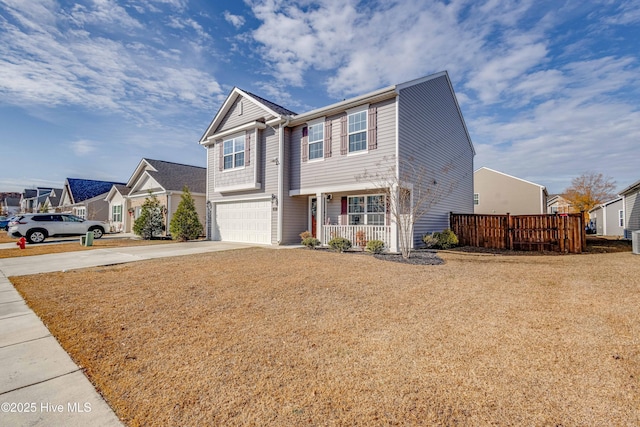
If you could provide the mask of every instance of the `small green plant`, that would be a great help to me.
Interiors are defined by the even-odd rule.
[[[367,242],[365,251],[375,254],[378,254],[383,252],[385,247],[385,245],[383,241],[379,240],[371,240]]]
[[[449,229],[446,229],[441,232],[436,232],[423,236],[423,241],[427,248],[448,249],[454,247],[460,242],[454,232]]]
[[[312,237],[307,237],[303,239],[301,243],[305,246],[310,249],[314,249],[315,247],[320,245],[320,241],[316,238]]]
[[[331,249],[338,252],[343,252],[351,248],[353,246],[352,245],[351,241],[345,238],[341,237],[335,237],[329,241],[328,244]]]

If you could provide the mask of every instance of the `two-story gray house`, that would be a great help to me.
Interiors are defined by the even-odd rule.
[[[449,212],[473,213],[473,160],[475,152],[448,75],[443,72],[385,88],[302,114],[298,114],[244,90],[233,89],[200,140],[207,152],[207,236],[213,240],[232,241],[279,245],[300,243],[300,232],[310,230],[324,245],[334,236],[366,235],[366,240],[381,239],[392,252],[398,250],[398,228],[390,211],[388,193],[398,188],[383,188],[373,180],[362,179],[362,175],[385,169],[403,177],[408,170],[429,169],[433,174],[430,183],[448,189],[426,215],[417,220],[413,232],[413,244],[418,244],[423,234],[448,228]],[[416,182],[395,181],[406,191],[418,194],[428,188],[418,188]]]

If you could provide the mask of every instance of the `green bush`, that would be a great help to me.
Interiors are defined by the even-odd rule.
[[[301,243],[305,246],[310,249],[314,249],[316,246],[320,245],[320,241],[316,238],[312,237],[307,237],[303,239]]]
[[[336,251],[339,252],[343,252],[351,248],[353,246],[352,245],[351,241],[345,238],[339,237],[335,237],[329,241],[328,244],[331,249]]]
[[[456,246],[459,242],[457,236],[450,229],[446,229],[441,232],[435,232],[431,234],[424,235],[422,240],[427,248],[444,249],[448,249]]]
[[[203,227],[199,219],[194,200],[187,186],[183,186],[183,192],[179,205],[170,222],[170,232],[173,239],[184,241],[197,239],[202,233]]]
[[[385,247],[384,242],[380,240],[371,240],[367,242],[365,251],[375,254],[378,254],[383,252]]]

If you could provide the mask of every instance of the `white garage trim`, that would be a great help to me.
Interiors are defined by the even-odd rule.
[[[271,244],[271,199],[251,200],[215,203],[215,219],[213,222],[213,232],[214,240],[250,243],[267,244]]]

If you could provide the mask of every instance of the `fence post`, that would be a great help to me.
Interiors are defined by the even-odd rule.
[[[512,219],[510,213],[506,212],[506,227],[505,234],[507,237],[507,246],[509,250],[513,250],[513,228]]]

